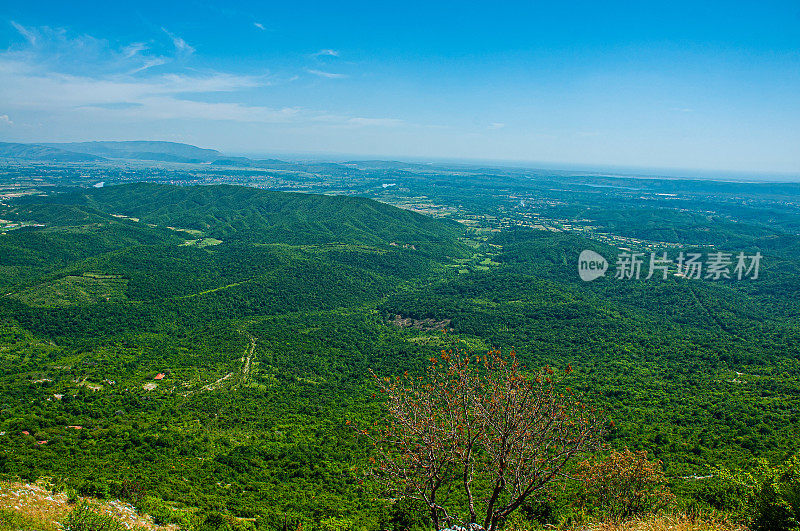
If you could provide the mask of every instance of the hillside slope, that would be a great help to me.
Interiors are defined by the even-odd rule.
[[[413,245],[423,254],[463,254],[463,248],[455,242],[463,233],[463,227],[455,222],[438,220],[364,198],[267,191],[253,188],[223,185],[182,187],[140,183],[79,191],[56,196],[48,200],[51,204],[74,205],[137,218],[146,223],[204,231],[210,236],[225,240],[231,239],[259,243],[315,244],[332,243],[379,245]]]

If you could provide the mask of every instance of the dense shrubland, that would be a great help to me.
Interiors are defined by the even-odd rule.
[[[500,525],[517,529],[637,516],[657,510],[701,515],[716,511],[759,529],[791,529],[797,517],[797,466],[800,389],[797,237],[745,231],[739,241],[768,255],[762,282],[580,282],[574,272],[574,258],[583,247],[607,253],[613,249],[570,234],[520,230],[500,232],[491,238],[493,265],[459,274],[451,260],[484,251],[458,242],[458,227],[362,200],[293,196],[281,207],[281,194],[236,189],[151,187],[138,185],[21,201],[0,217],[33,216],[47,226],[10,231],[0,239],[0,475],[31,481],[47,476],[63,488],[94,497],[131,499],[163,523],[276,529],[424,529],[426,507],[390,496],[366,476],[373,445],[351,425],[371,425],[385,417],[368,372],[387,377],[423,374],[428,357],[447,347],[482,353],[515,347],[528,368],[551,367],[557,385],[570,388],[610,418],[605,440],[609,447],[571,475],[594,471],[602,481],[566,482],[526,501]],[[711,235],[718,242],[732,241],[733,228],[724,223],[709,227],[680,213],[674,236]],[[398,327],[389,322],[396,316],[449,321],[449,333]],[[167,227],[201,231],[223,243],[203,248],[179,245],[196,236]],[[606,221],[630,232],[636,220],[634,211],[612,215]],[[104,276],[119,278],[120,295],[104,300]],[[632,489],[625,503],[607,504],[610,487]],[[251,344],[253,348],[249,373],[243,370]],[[139,217],[139,223],[109,214]],[[294,215],[269,216],[271,210]]]

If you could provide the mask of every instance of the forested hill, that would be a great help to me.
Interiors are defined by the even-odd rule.
[[[84,189],[51,197],[45,203],[84,207],[137,218],[143,223],[198,230],[214,238],[262,243],[285,243],[294,245],[336,243],[376,245],[394,244],[412,246],[425,255],[463,255],[463,249],[456,239],[463,234],[463,227],[455,222],[439,220],[364,198],[267,191],[254,188],[225,185],[180,187],[168,185],[137,183],[88,190]]]
[[[146,503],[140,508],[162,521],[186,525],[196,510],[255,520],[261,529],[407,529],[418,509],[402,504],[388,505],[385,494],[364,474],[373,446],[354,427],[380,422],[382,396],[375,396],[369,370],[386,377],[421,370],[429,356],[451,346],[476,351],[514,347],[528,367],[550,366],[559,382],[609,414],[608,444],[647,452],[661,461],[682,499],[721,509],[725,483],[705,482],[718,466],[750,466],[762,457],[779,462],[798,452],[797,427],[800,423],[800,314],[796,233],[776,236],[772,227],[738,222],[733,241],[730,220],[657,212],[660,219],[671,219],[677,236],[702,237],[729,254],[741,249],[765,255],[759,280],[694,280],[677,276],[625,280],[606,277],[587,284],[576,275],[575,261],[584,248],[612,258],[623,240],[606,242],[566,231],[525,228],[467,228],[362,198],[276,192],[233,186],[187,186],[128,184],[8,198],[0,207],[0,313],[0,479],[31,483],[46,476],[89,496],[125,496],[127,485],[136,484]],[[629,208],[621,214],[597,210],[619,234],[648,225],[651,212]],[[680,249],[663,245],[673,258]]]

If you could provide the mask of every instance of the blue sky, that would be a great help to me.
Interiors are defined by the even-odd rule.
[[[23,142],[144,139],[180,141],[237,153],[339,153],[378,157],[491,159],[560,163],[800,173],[800,2],[399,2],[137,2],[128,4],[107,2],[13,2],[0,7],[0,140]]]

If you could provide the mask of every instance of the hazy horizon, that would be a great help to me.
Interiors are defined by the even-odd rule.
[[[517,159],[496,159],[437,157],[422,157],[372,154],[368,155],[355,153],[293,152],[224,151],[225,155],[253,158],[278,158],[283,157],[293,161],[323,161],[340,162],[374,160],[436,165],[491,166],[535,170],[593,173],[611,175],[617,172],[620,177],[651,178],[662,178],[745,181],[749,179],[756,181],[763,181],[775,178],[775,182],[784,181],[800,181],[800,172],[772,172],[768,171],[703,168],[637,166],[591,163],[573,163],[566,161],[544,161]],[[196,146],[211,149],[217,149],[209,146]]]
[[[469,168],[487,168],[544,171],[626,178],[653,179],[680,179],[765,183],[773,182],[777,183],[800,182],[800,173],[693,168],[632,166],[552,161],[514,160],[467,158],[426,157],[349,153],[248,151],[225,151],[209,145],[191,145],[195,147],[219,151],[222,156],[237,157],[244,157],[252,159],[278,159],[292,163],[315,162],[362,162],[371,160],[435,166],[463,166]],[[76,143],[111,142],[175,142],[167,140],[151,140],[133,139],[119,140],[94,139],[74,141]],[[62,145],[63,149],[70,150],[69,145],[74,142],[53,142],[42,141],[29,144]],[[151,165],[174,164],[166,161],[137,160],[139,164]]]

